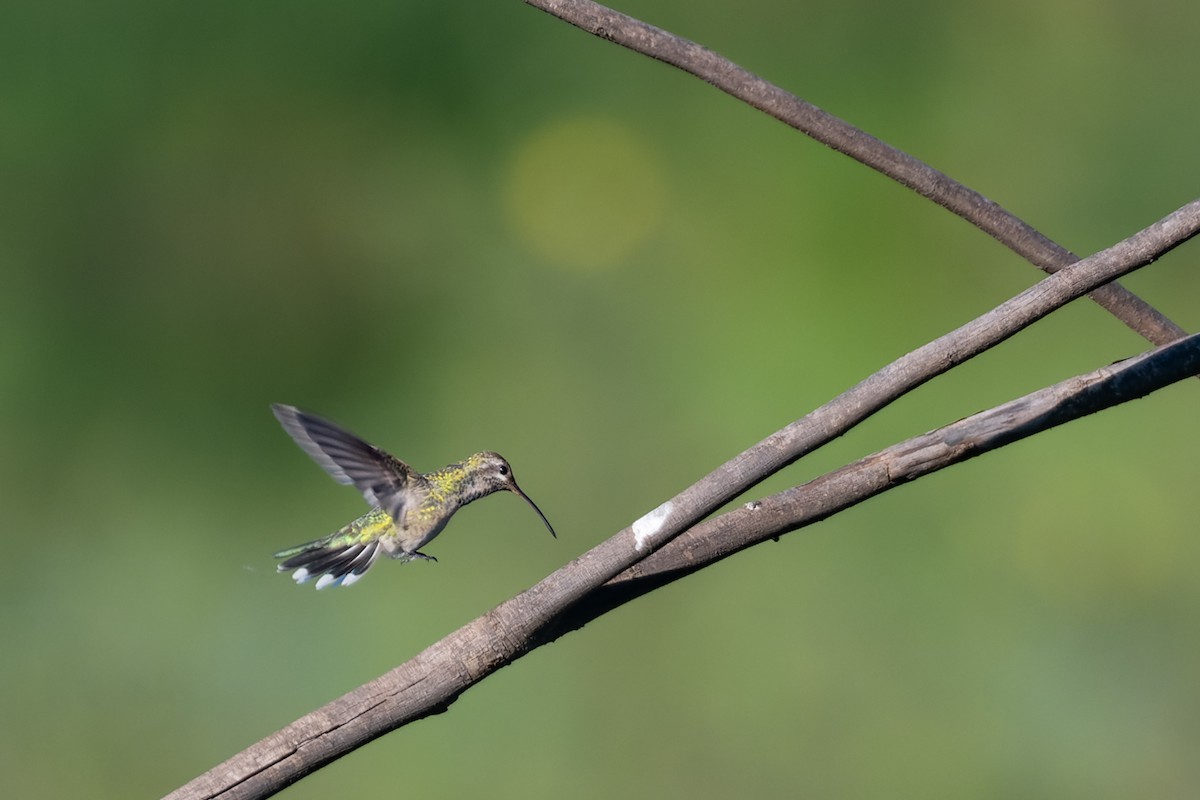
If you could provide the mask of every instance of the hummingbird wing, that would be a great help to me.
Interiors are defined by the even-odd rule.
[[[329,421],[289,405],[273,404],[272,411],[285,430],[303,450],[339,483],[356,486],[370,505],[382,507],[394,520],[400,520],[409,491],[410,476],[415,473],[408,465],[384,451],[366,442]]]

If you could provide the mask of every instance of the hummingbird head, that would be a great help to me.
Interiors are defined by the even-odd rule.
[[[542,520],[552,535],[556,538],[554,530],[548,520],[531,498],[518,486],[513,475],[512,469],[506,459],[496,452],[482,452],[473,458],[476,462],[474,470],[477,479],[482,485],[486,493],[504,490],[518,495],[532,507]]]

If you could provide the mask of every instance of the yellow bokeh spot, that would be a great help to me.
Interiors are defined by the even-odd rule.
[[[603,117],[576,117],[552,121],[529,135],[517,146],[505,187],[505,207],[510,224],[522,241],[548,262],[579,268],[601,268],[618,264],[649,236],[662,219],[664,182],[657,158],[638,136],[620,123]]]

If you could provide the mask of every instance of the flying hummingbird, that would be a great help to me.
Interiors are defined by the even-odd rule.
[[[395,457],[322,418],[288,405],[272,404],[272,412],[295,442],[339,483],[355,486],[373,507],[369,512],[328,536],[275,553],[279,572],[294,570],[293,577],[299,584],[315,577],[317,590],[330,585],[349,585],[359,580],[382,552],[404,563],[416,559],[437,561],[419,549],[437,536],[460,507],[499,490],[512,491],[529,503],[555,537],[551,524],[533,501],[517,485],[508,462],[496,452],[482,452],[429,473],[420,473]]]

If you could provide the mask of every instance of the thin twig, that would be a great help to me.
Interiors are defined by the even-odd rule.
[[[446,709],[462,692],[543,642],[558,617],[604,584],[642,560],[732,498],[820,444],[834,438],[907,391],[1010,336],[1042,316],[1100,284],[1146,264],[1200,231],[1200,201],[1196,201],[1121,243],[1053,275],[975,321],[903,357],[833,401],[746,451],[646,516],[496,608],[433,645],[413,659],[271,735],[168,796],[174,800],[201,798],[259,798],[269,796],[313,771],[393,729]]]
[[[1078,257],[993,201],[912,156],[876,138],[837,117],[767,81],[701,45],[589,0],[522,0],[527,3],[589,33],[688,72],[753,107],[910,188],[966,220],[1049,274],[1078,261]],[[1162,344],[1179,338],[1187,332],[1132,293],[1115,282],[1092,292],[1089,297],[1153,344]]]

